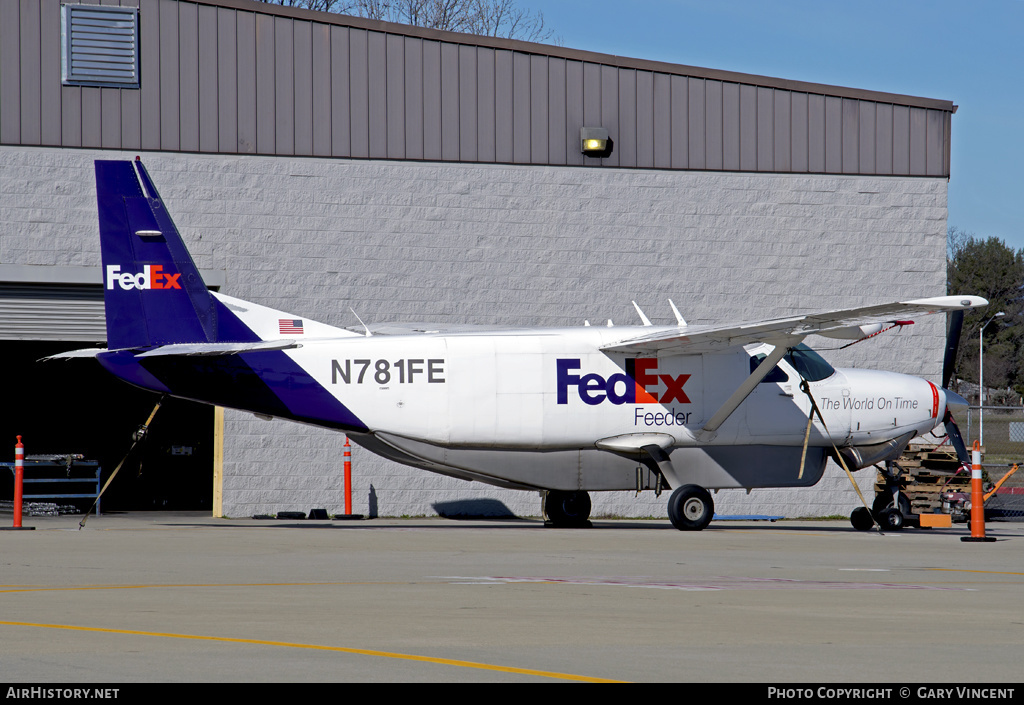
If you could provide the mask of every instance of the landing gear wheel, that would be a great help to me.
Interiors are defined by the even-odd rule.
[[[894,507],[893,493],[890,489],[885,489],[878,493],[872,505],[872,511],[876,514],[887,508]],[[904,492],[900,492],[899,496],[898,509],[905,516],[911,513],[911,506],[909,500]]]
[[[577,528],[590,526],[589,517],[592,506],[589,494],[585,491],[578,491],[574,492],[554,490],[547,492],[544,504],[544,511],[548,520],[556,527],[565,528]]]
[[[890,507],[881,511],[877,516],[879,524],[883,531],[901,531],[904,526],[904,515],[896,507]]]
[[[871,529],[874,525],[874,521],[869,510],[865,507],[858,507],[851,512],[850,519],[851,523],[854,528],[859,531],[866,531]]]
[[[707,527],[714,515],[714,504],[710,493],[702,487],[695,485],[685,485],[673,491],[668,504],[668,515],[674,527],[682,531],[700,531]]]
[[[899,492],[898,503],[894,501],[893,492],[889,489],[885,489],[876,496],[872,506],[873,512],[882,530],[899,531],[904,528],[907,516],[911,515],[911,508],[909,500],[903,492]]]

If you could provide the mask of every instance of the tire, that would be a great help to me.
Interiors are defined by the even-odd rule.
[[[874,525],[874,521],[869,510],[865,507],[858,507],[851,512],[850,520],[853,527],[859,531],[866,531],[871,529]]]
[[[883,531],[901,531],[904,527],[904,515],[896,507],[890,507],[881,511],[877,516],[879,524]]]
[[[589,526],[589,518],[592,506],[589,494],[585,491],[570,492],[566,491],[549,491],[546,496],[544,506],[545,513],[548,519],[554,526],[562,528],[577,528]]]
[[[898,507],[894,501],[892,490],[886,489],[877,494],[873,504],[873,512],[878,523],[883,531],[900,531],[905,527],[906,517],[910,515],[911,509],[909,500],[904,492],[899,493]]]
[[[873,503],[872,508],[873,513],[877,515],[884,510],[894,506],[892,490],[886,489],[877,494]],[[911,512],[911,506],[909,500],[904,492],[899,492],[899,506],[897,507],[904,517],[908,516]]]
[[[714,515],[714,503],[709,491],[697,485],[685,485],[673,491],[668,504],[668,512],[670,520],[674,527],[682,531],[700,531],[707,527]]]

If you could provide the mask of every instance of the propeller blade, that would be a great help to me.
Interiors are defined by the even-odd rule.
[[[963,310],[956,310],[949,314],[946,346],[943,365],[942,388],[947,389],[953,373],[963,325],[964,315]]]
[[[951,413],[947,408],[946,414],[944,420],[945,427],[951,443],[956,451],[959,461],[963,464],[970,465],[972,460],[959,429]]]

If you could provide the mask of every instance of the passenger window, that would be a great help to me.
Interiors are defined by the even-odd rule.
[[[765,378],[761,380],[761,383],[785,383],[790,380],[786,372],[777,365]],[[750,357],[750,370],[752,374],[762,361],[766,359],[766,355],[762,353]]]

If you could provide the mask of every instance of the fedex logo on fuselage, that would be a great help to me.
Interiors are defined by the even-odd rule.
[[[181,289],[179,279],[182,274],[178,273],[163,272],[163,265],[144,265],[141,273],[134,274],[120,271],[120,265],[106,265],[106,289],[111,290],[115,289],[115,284],[123,290],[152,290]]]
[[[606,378],[595,373],[580,375],[573,373],[581,367],[580,359],[557,359],[557,404],[568,404],[569,387],[575,387],[581,400],[588,405],[596,405],[608,400],[614,405],[631,404],[666,404],[672,402],[691,403],[683,388],[691,374],[670,375],[657,373],[658,358],[638,358],[625,360],[626,373],[615,373]],[[667,389],[660,395],[651,389],[661,381]]]

